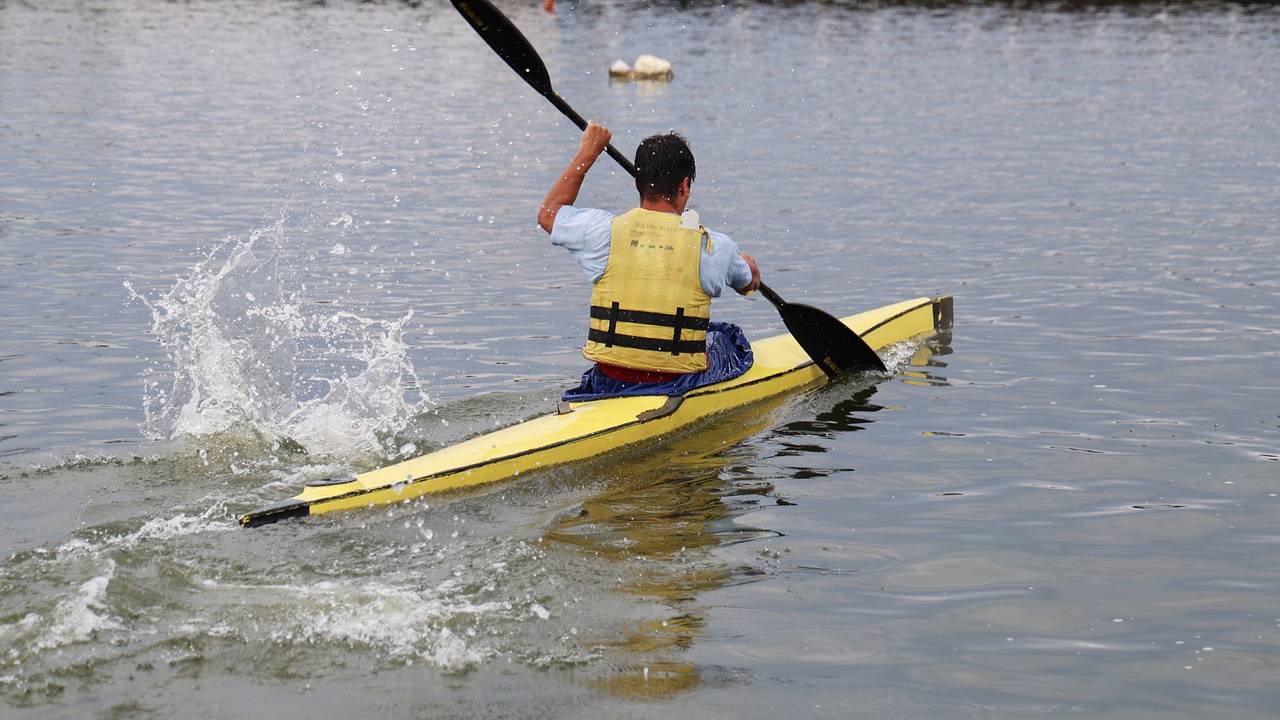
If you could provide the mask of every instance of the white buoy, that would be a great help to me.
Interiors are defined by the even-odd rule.
[[[630,66],[625,62],[619,59],[613,63],[609,70],[610,78],[631,79],[634,77],[634,72]]]
[[[638,57],[634,65],[634,71],[637,79],[659,80],[669,80],[673,74],[671,62],[652,55],[645,54]]]
[[[609,74],[612,79],[632,81],[637,80],[670,80],[673,75],[672,66],[669,61],[652,55],[644,54],[637,58],[633,67],[621,60],[615,61],[609,69]]]

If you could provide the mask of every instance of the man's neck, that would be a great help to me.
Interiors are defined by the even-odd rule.
[[[640,207],[646,210],[674,214],[679,215],[681,212],[673,202],[664,198],[659,198],[655,199],[642,199],[640,203]]]

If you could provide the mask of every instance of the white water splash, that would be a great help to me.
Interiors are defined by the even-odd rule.
[[[306,285],[298,279],[300,259],[290,255],[292,241],[282,220],[245,238],[230,238],[217,245],[162,296],[147,298],[125,283],[133,297],[144,303],[152,313],[152,333],[169,356],[168,363],[154,367],[145,380],[143,433],[155,440],[243,431],[295,442],[311,452],[346,457],[357,454],[394,453],[391,437],[431,402],[421,391],[403,339],[404,326],[412,318],[412,311],[395,321],[374,320],[308,297]]]
[[[110,615],[105,605],[106,590],[115,573],[116,565],[115,560],[107,559],[103,573],[91,578],[80,585],[76,592],[62,599],[47,613],[30,612],[13,624],[0,624],[0,641],[11,647],[25,645],[37,651],[42,651],[89,640],[101,631],[122,629],[122,625]]]
[[[448,671],[459,671],[482,661],[493,652],[480,637],[466,637],[449,626],[513,615],[513,604],[506,601],[474,603],[464,598],[453,597],[445,585],[435,592],[393,587],[380,583],[322,582],[312,586],[291,588],[296,593],[294,625],[273,632],[273,641],[285,643],[339,642],[352,646],[377,648],[391,657],[422,660]]]
[[[919,342],[906,341],[892,344],[881,351],[882,361],[886,367],[888,374],[892,375],[911,367],[911,361],[920,349]]]
[[[110,551],[135,548],[145,541],[164,540],[207,532],[225,532],[237,528],[238,524],[228,516],[224,500],[214,500],[205,511],[198,514],[180,513],[176,515],[154,517],[148,520],[135,531],[98,537],[92,539],[74,538],[62,544],[53,551],[53,557],[63,563],[79,558],[97,556]]]

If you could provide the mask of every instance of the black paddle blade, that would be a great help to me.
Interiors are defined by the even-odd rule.
[[[541,58],[532,45],[512,22],[488,0],[452,0],[452,4],[474,29],[501,58],[540,94],[550,97],[554,94],[549,74]]]
[[[546,67],[537,51],[512,22],[488,0],[451,0],[455,8],[491,48],[536,91],[547,99],[580,129],[585,130],[588,123],[572,107],[555,93]],[[609,155],[633,177],[636,173],[633,163],[610,143],[606,148]]]
[[[817,308],[801,304],[787,303],[778,310],[787,328],[800,345],[822,370],[832,377],[845,372],[872,370],[882,372],[887,370],[879,357],[856,333],[838,319]]]
[[[788,303],[762,281],[758,289],[776,308],[788,329],[801,347],[829,377],[834,377],[844,372],[873,370],[885,373],[885,366],[873,349],[859,336],[838,319],[819,309],[805,305]]]

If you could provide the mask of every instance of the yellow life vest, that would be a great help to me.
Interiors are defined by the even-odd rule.
[[[637,208],[613,219],[609,255],[605,271],[594,286],[591,299],[588,340],[582,352],[589,360],[632,369],[681,373],[706,370],[706,332],[710,317],[711,297],[702,289],[699,272],[700,258],[704,245],[709,252],[710,237],[704,228],[693,229],[682,227],[680,215]]]

